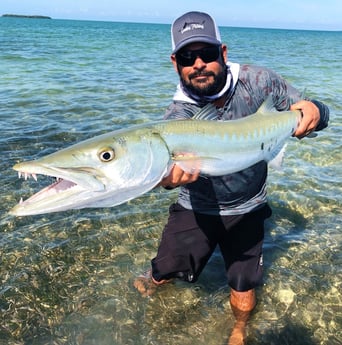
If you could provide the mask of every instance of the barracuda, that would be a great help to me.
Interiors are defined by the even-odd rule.
[[[39,174],[56,177],[56,182],[35,194],[25,201],[21,201],[9,212],[13,215],[24,216],[75,209],[116,206],[135,198],[153,189],[168,173],[173,164],[178,164],[186,171],[200,170],[202,175],[217,176],[237,172],[263,160],[269,162],[281,151],[286,141],[295,132],[301,117],[300,111],[291,111],[277,112],[273,107],[271,95],[256,113],[244,118],[230,121],[209,121],[216,116],[216,108],[209,105],[204,108],[190,120],[169,120],[134,126],[97,136],[36,160],[15,164],[14,169],[19,172],[19,177],[36,179]]]

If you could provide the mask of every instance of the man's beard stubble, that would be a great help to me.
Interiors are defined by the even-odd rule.
[[[200,71],[189,75],[189,82],[186,82],[181,76],[180,78],[182,85],[186,89],[191,93],[199,97],[208,96],[212,96],[220,92],[224,86],[226,82],[226,77],[227,75],[224,69],[222,72],[217,75],[215,73],[211,72]],[[203,83],[203,87],[191,84],[192,79],[199,76],[213,77],[214,81],[208,85]]]

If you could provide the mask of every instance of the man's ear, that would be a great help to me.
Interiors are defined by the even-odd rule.
[[[228,59],[228,49],[226,45],[222,44],[221,48],[223,61],[226,63]]]
[[[176,72],[178,73],[178,70],[176,58],[175,54],[172,54],[170,58],[171,58],[171,61],[173,65]]]

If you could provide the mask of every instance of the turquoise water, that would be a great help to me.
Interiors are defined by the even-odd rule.
[[[26,197],[44,185],[43,177],[38,182],[19,180],[12,166],[19,161],[37,158],[79,141],[120,127],[161,118],[174,92],[177,78],[169,60],[170,42],[168,25],[0,18],[0,120],[1,128],[0,149],[2,160],[0,171],[1,185],[0,224],[0,344],[99,344],[156,344],[165,345],[208,344],[225,344],[234,320],[228,303],[229,295],[220,255],[214,255],[198,282],[193,285],[177,282],[162,288],[152,298],[144,299],[132,287],[134,277],[148,267],[149,261],[155,254],[170,202],[176,198],[176,191],[156,190],[132,202],[114,208],[83,210],[20,218],[11,217],[6,213],[22,196]],[[258,290],[258,304],[248,327],[248,344],[334,345],[342,343],[341,248],[341,194],[342,53],[342,32],[332,32],[222,28],[222,37],[229,47],[229,57],[233,62],[261,64],[276,70],[309,96],[324,101],[331,109],[331,125],[315,139],[290,139],[282,171],[269,171],[269,199],[275,215],[266,224],[264,287]]]

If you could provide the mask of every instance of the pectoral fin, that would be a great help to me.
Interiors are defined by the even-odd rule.
[[[213,157],[198,156],[192,153],[173,153],[172,158],[173,162],[183,169],[185,172],[189,173],[193,173],[196,171],[202,171],[206,172],[211,171],[213,166],[217,163],[218,159]]]

